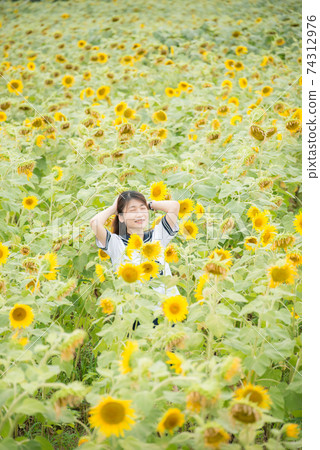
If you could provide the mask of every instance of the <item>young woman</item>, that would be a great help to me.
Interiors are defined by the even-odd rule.
[[[126,254],[126,247],[131,234],[135,234],[139,235],[144,243],[150,242],[159,241],[164,250],[179,230],[179,226],[177,222],[180,205],[178,201],[168,200],[147,202],[143,194],[136,191],[124,191],[119,195],[111,206],[94,216],[90,221],[90,225],[96,236],[96,245],[103,250],[110,256],[114,271],[116,271],[120,265],[126,262],[130,262],[137,265],[142,262],[142,258],[138,251],[134,251],[130,259]],[[167,213],[154,228],[145,229],[149,221],[149,210],[161,210]],[[180,295],[180,293],[176,286],[169,288],[162,283],[161,285],[152,289],[167,296]],[[169,264],[164,259],[164,251],[162,251],[156,262],[164,265],[164,274],[161,269],[158,275],[172,275]],[[111,225],[112,232],[105,228],[104,224],[111,215],[116,215]],[[159,310],[161,301],[153,310]],[[143,284],[139,280],[137,283]],[[122,313],[122,307],[120,313]]]

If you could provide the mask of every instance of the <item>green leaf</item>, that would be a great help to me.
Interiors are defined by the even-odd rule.
[[[29,415],[33,415],[37,413],[42,413],[46,412],[46,408],[45,407],[41,402],[35,399],[29,398],[24,400],[21,404],[19,404],[15,410],[16,413],[26,414]]]
[[[230,323],[230,321],[221,316],[220,316],[213,314],[208,317],[206,321],[206,325],[216,338],[220,338],[225,332],[228,328]]]
[[[248,302],[245,297],[244,297],[240,294],[236,292],[229,290],[227,290],[223,292],[223,297],[225,297],[232,300],[236,302],[248,303]]]
[[[192,175],[187,172],[179,172],[168,176],[166,182],[167,185],[171,186],[179,184],[183,184],[187,182],[192,180]]]
[[[217,189],[215,186],[202,184],[195,184],[193,187],[194,192],[201,196],[206,197],[204,198],[210,199],[216,196]]]

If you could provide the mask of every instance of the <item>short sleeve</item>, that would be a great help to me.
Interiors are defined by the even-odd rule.
[[[165,248],[166,248],[170,241],[175,237],[179,230],[179,225],[177,221],[172,229],[167,220],[166,215],[164,216],[163,216],[161,220],[154,228],[154,239],[152,240],[158,240],[164,249]]]
[[[113,233],[111,233],[108,229],[104,229],[106,230],[106,238],[104,242],[99,241],[97,237],[96,238],[96,244],[99,248],[103,250],[104,250],[113,260],[119,249],[119,236]]]

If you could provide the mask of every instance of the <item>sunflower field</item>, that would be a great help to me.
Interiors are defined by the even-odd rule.
[[[302,322],[301,85],[301,2],[253,0],[200,1],[87,0],[20,2],[1,1],[0,22],[0,175],[0,450],[23,449],[72,449],[176,450],[201,449],[301,449],[302,397]],[[109,255],[97,247],[89,221],[94,215],[112,205],[117,195],[126,189],[141,192],[147,199],[180,201],[179,231],[164,252],[173,276],[146,276],[140,285],[141,267],[128,266],[126,271],[114,272]],[[161,281],[168,287],[176,285],[181,295],[166,297],[153,290]],[[151,227],[160,222],[163,212],[150,210]],[[144,262],[153,261],[153,247]],[[155,314],[154,306],[161,302],[162,308]],[[105,224],[109,231],[112,217]]]

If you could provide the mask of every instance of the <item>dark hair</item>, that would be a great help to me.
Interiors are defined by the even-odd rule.
[[[117,211],[116,215],[111,224],[111,229],[112,233],[119,235],[123,235],[128,232],[125,224],[119,221],[119,213],[123,212],[125,207],[131,199],[135,199],[140,200],[147,208],[148,206],[145,196],[139,192],[131,190],[127,191],[120,192],[117,203]],[[149,231],[153,228],[151,228],[146,231]],[[121,233],[119,232],[121,227]]]

